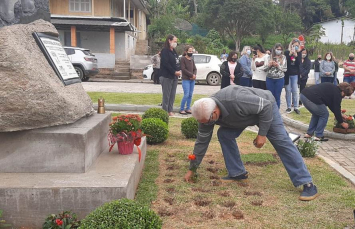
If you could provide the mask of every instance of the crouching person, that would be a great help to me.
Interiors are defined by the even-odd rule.
[[[285,167],[292,182],[295,187],[303,185],[303,191],[298,199],[307,201],[315,199],[317,195],[317,187],[313,184],[311,176],[306,166],[300,153],[289,137],[283,124],[279,110],[273,95],[269,91],[253,88],[232,85],[221,90],[209,98],[204,98],[195,102],[192,108],[192,115],[196,118],[199,123],[199,128],[198,135],[193,152],[197,159],[190,161],[190,169],[185,176],[185,180],[189,182],[194,174],[193,170],[200,164],[206,152],[213,133],[215,123],[220,126],[217,134],[222,150],[226,167],[228,171],[228,176],[221,179],[231,181],[243,180],[248,178],[248,174],[241,159],[240,154],[236,140],[246,127],[256,125],[260,126],[258,135],[254,141],[254,145],[260,149],[265,143],[267,137],[276,150]]]

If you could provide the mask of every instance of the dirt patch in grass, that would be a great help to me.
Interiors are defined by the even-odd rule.
[[[176,191],[174,187],[168,187],[170,188],[166,188],[165,191],[169,193],[174,193]]]
[[[264,203],[263,202],[262,200],[254,200],[256,201],[252,201],[251,204],[255,206],[260,206]]]
[[[196,188],[191,188],[192,191],[197,192],[201,192],[206,193],[210,191],[211,190],[204,189],[200,187],[194,187]]]
[[[160,209],[159,207],[158,214],[162,217],[170,216],[174,215],[174,212],[171,210],[167,209],[163,207],[161,207]]]
[[[244,191],[244,194],[248,196],[262,196],[262,193],[257,191]]]
[[[220,177],[215,175],[211,175],[210,178],[211,179],[219,180],[220,178]]]
[[[170,205],[173,205],[174,201],[174,198],[170,197],[166,197],[165,199],[164,197],[164,201]]]
[[[237,182],[237,185],[241,187],[248,187],[249,186],[248,182],[244,181],[241,181]]]
[[[208,206],[212,201],[211,200],[203,199],[197,199],[199,200],[195,200],[194,203],[196,206]]]
[[[223,197],[229,197],[230,195],[231,194],[227,191],[223,191],[225,192],[220,192],[217,194]]]
[[[216,214],[215,216],[215,213],[211,210],[208,211],[203,213],[203,217],[206,219],[211,219],[215,218]]]
[[[216,173],[220,170],[217,168],[207,168],[206,170],[212,173]]]
[[[212,164],[216,163],[215,162],[214,160],[211,160],[207,163]]]
[[[167,170],[178,170],[180,167],[177,165],[171,165],[167,167]]]
[[[232,214],[234,218],[239,220],[244,219],[244,214],[239,210],[234,210]]]
[[[164,160],[169,163],[174,163],[176,160],[175,159],[167,158]]]
[[[172,179],[166,179],[162,182],[167,183],[173,183],[175,181]]]
[[[172,177],[176,174],[170,173],[165,174],[166,177]]]
[[[234,201],[227,201],[222,204],[223,207],[224,205],[224,207],[232,209],[236,204]]]
[[[212,186],[220,186],[222,183],[223,182],[216,180],[214,180],[211,182]]]

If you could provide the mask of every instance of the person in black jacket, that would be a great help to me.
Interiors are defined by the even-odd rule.
[[[308,79],[308,75],[310,71],[311,67],[311,62],[308,57],[308,54],[306,49],[303,49],[301,53],[302,53],[302,59],[300,65],[300,77],[298,82],[300,86],[300,93],[302,92],[306,85]],[[299,105],[302,105],[302,103],[303,102],[299,101]]]
[[[320,84],[320,64],[322,60],[322,56],[320,55],[318,55],[317,58],[318,59],[314,61],[314,72],[315,80],[315,84]]]
[[[168,35],[165,42],[164,47],[161,52],[160,76],[160,80],[162,87],[163,95],[162,104],[162,108],[169,113],[169,117],[170,116],[174,115],[173,110],[173,106],[175,99],[177,85],[178,81],[178,77],[181,75],[180,62],[178,55],[175,50],[177,43],[177,37],[173,35]]]
[[[300,74],[299,70],[299,66],[301,62],[302,57],[301,55],[300,42],[297,38],[293,38],[289,45],[289,47],[287,51],[285,51],[285,55],[287,60],[287,70],[285,74],[285,80],[286,98],[287,108],[286,113],[291,113],[292,112],[291,107],[291,101],[294,106],[294,109],[295,113],[300,114],[300,111],[298,110],[299,102],[298,83],[298,79]]]
[[[231,51],[228,56],[227,61],[223,62],[220,68],[220,72],[222,76],[221,83],[221,89],[222,89],[232,84],[239,85],[240,85],[240,78],[243,74],[242,67],[241,69],[241,64],[237,62],[238,56],[238,55],[235,51]],[[232,74],[231,72],[232,69]]]
[[[309,138],[315,134],[315,141],[325,141],[329,140],[324,138],[323,133],[327,123],[329,117],[329,113],[327,107],[334,113],[336,120],[340,123],[342,127],[346,129],[349,127],[347,123],[343,121],[343,117],[341,113],[341,105],[342,99],[346,96],[350,96],[354,91],[354,87],[347,83],[341,83],[337,86],[331,83],[323,83],[311,86],[304,89],[301,94],[300,98],[303,104],[307,110],[309,110],[312,115],[308,130],[304,137]]]

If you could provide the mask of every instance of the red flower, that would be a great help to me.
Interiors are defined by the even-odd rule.
[[[126,119],[123,121],[128,122],[129,122],[129,119]]]
[[[116,115],[114,118],[113,116],[113,121],[116,121],[118,117]]]
[[[346,113],[346,111],[347,110],[343,109],[342,108],[341,113]]]
[[[141,143],[141,138],[138,138],[134,140],[134,144],[137,146],[139,146]]]
[[[57,220],[55,221],[58,226],[61,226],[63,223],[63,221],[59,219],[55,219]]]
[[[353,121],[353,117],[352,116],[348,116],[347,120],[351,121],[352,119]]]
[[[191,160],[195,160],[196,158],[196,156],[192,154],[188,156],[188,159]]]

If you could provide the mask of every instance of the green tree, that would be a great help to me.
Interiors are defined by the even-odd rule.
[[[257,22],[259,24],[260,16],[265,10],[269,10],[266,8],[271,4],[272,0],[208,0],[205,5],[202,18],[203,25],[210,28],[215,28],[221,33],[226,32],[234,41],[236,45],[236,50],[240,50],[240,44],[244,37],[250,34],[255,31]],[[211,16],[214,17],[212,21]]]
[[[309,55],[313,55],[313,54],[317,49],[317,48],[319,45],[321,37],[325,35],[325,31],[324,27],[319,24],[317,24],[312,27],[309,33],[305,38],[306,38],[306,41],[307,49],[309,53]]]

